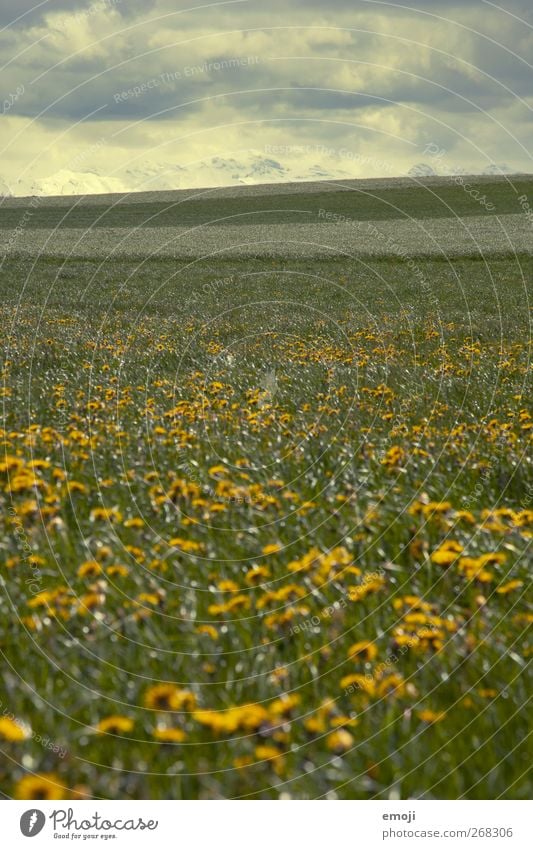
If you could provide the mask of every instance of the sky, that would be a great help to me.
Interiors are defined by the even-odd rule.
[[[530,0],[508,0],[499,4],[480,0],[387,0],[231,0],[207,3],[193,0],[0,0],[0,149],[0,179],[17,195],[38,182],[58,186],[68,173],[100,175],[110,187],[147,188],[162,171],[181,184],[196,179],[215,183],[225,174],[236,178],[262,159],[279,161],[297,178],[316,166],[333,175],[387,177],[403,175],[420,162],[440,173],[480,172],[491,166],[514,171],[533,172],[533,5]]]

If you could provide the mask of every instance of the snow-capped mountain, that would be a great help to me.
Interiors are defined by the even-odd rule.
[[[487,167],[482,171],[483,175],[496,176],[500,175],[516,173],[510,166],[505,163],[499,164],[494,163]]]
[[[93,194],[119,192],[127,191],[123,182],[119,179],[99,174],[95,171],[75,172],[67,169],[63,169],[44,179],[34,179],[18,180],[13,186],[13,194],[17,196],[44,196]]]
[[[208,187],[330,180],[353,179],[372,176],[361,172],[357,164],[330,157],[321,162],[313,162],[310,156],[288,155],[280,159],[257,152],[248,152],[237,158],[217,156],[187,165],[180,165],[170,162],[146,161],[140,164],[134,163],[109,174],[103,169],[95,168],[79,171],[64,168],[47,177],[38,178],[33,175],[10,183],[0,176],[0,196],[45,196],[120,193],[204,188]],[[491,165],[484,169],[466,169],[456,166],[444,168],[444,163],[419,162],[411,167],[407,173],[410,178],[421,179],[429,177],[475,174],[495,175],[516,173],[507,165]],[[348,170],[337,168],[338,164],[345,166]]]
[[[11,190],[17,196],[28,195],[47,196],[137,192],[218,186],[251,185],[261,183],[288,182],[352,178],[356,175],[340,169],[326,167],[320,164],[305,165],[294,158],[283,163],[273,158],[259,154],[248,154],[239,159],[232,157],[216,157],[186,166],[169,163],[148,162],[121,169],[110,176],[97,169],[78,171],[63,169],[46,178],[19,180]],[[3,186],[0,182],[0,195]]]
[[[430,165],[426,163],[418,163],[411,168],[408,172],[408,176],[414,178],[422,178],[429,177],[438,176],[437,171]]]
[[[422,162],[416,164],[407,172],[407,176],[414,178],[422,179],[427,177],[444,176],[465,176],[469,175],[486,176],[497,176],[520,173],[506,164],[492,164],[485,168],[473,167],[467,168],[460,166],[447,166],[442,162],[438,163],[438,169],[427,163]]]

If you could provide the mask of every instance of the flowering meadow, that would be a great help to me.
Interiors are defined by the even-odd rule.
[[[533,262],[529,256],[438,258],[277,257],[157,259],[8,258],[2,267],[0,308],[3,332],[1,452],[0,644],[3,672],[0,712],[0,789],[4,797],[24,799],[340,798],[528,798],[527,684],[532,610],[526,599],[528,555],[533,531],[533,504],[530,318]]]

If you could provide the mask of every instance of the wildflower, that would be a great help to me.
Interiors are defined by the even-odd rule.
[[[134,517],[124,521],[123,526],[126,528],[144,528],[144,520],[139,517]]]
[[[376,683],[370,675],[354,674],[350,674],[342,678],[340,682],[340,687],[351,693],[359,690],[370,696],[374,696],[376,692]]]
[[[6,716],[0,718],[0,738],[10,742],[20,742],[29,738],[30,734],[29,729],[23,726],[17,721]]]
[[[437,565],[448,566],[452,564],[456,560],[463,550],[463,546],[457,542],[450,540],[451,541],[446,541],[437,549],[431,554],[431,561]]]
[[[88,612],[101,605],[105,602],[105,596],[103,593],[95,592],[91,592],[82,595],[79,600],[77,611],[80,615],[87,615]]]
[[[201,625],[196,628],[196,633],[200,634],[204,634],[210,637],[214,640],[219,640],[219,635],[217,630],[214,626],[210,625]]]
[[[100,508],[95,508],[91,511],[90,516],[91,521],[97,521],[122,522],[122,515],[118,508],[114,507],[110,508],[98,507]]]
[[[417,712],[417,716],[424,722],[431,724],[439,722],[443,720],[446,716],[446,712],[442,711],[438,712],[428,709]]]
[[[111,578],[116,576],[121,577],[126,577],[129,573],[129,568],[122,564],[115,564],[106,568],[106,572]]]
[[[196,697],[190,690],[182,689],[171,683],[161,683],[153,686],[146,691],[144,698],[144,706],[150,709],[162,711],[192,711],[196,706]]]
[[[304,722],[304,727],[307,732],[312,735],[318,735],[324,733],[326,729],[326,721],[324,716],[319,712],[317,714],[307,718]]]
[[[205,546],[201,543],[192,540],[188,540],[178,537],[176,537],[169,540],[169,546],[178,548],[182,551],[186,553],[198,553],[204,550]]]
[[[350,727],[354,727],[359,724],[359,720],[355,717],[343,715],[339,715],[331,718],[330,723],[331,727],[336,729],[341,728]]]
[[[114,715],[101,719],[95,728],[99,734],[108,734],[119,735],[126,734],[132,731],[134,724],[133,720],[129,717],[118,715]]]
[[[262,553],[263,555],[267,555],[279,552],[281,550],[281,546],[278,544],[268,544],[262,548]]]
[[[222,592],[234,593],[239,591],[239,587],[237,583],[231,580],[222,580],[218,582],[217,588]]]
[[[27,775],[18,781],[15,787],[14,798],[22,800],[60,800],[65,798],[66,788],[64,785],[54,773],[37,773],[32,775]]]
[[[397,445],[393,445],[387,452],[385,456],[381,461],[381,464],[389,468],[394,468],[402,464],[405,458],[405,452],[402,447]]]
[[[497,588],[496,591],[499,594],[507,594],[510,592],[523,586],[523,581],[519,580],[512,580]]]
[[[279,750],[273,746],[265,745],[258,745],[255,749],[255,757],[259,760],[269,760],[281,757],[281,754]]]
[[[269,710],[272,715],[278,717],[284,717],[290,715],[294,708],[300,703],[301,699],[299,695],[295,694],[284,694],[284,695],[272,702],[269,707]]]
[[[193,714],[193,718],[200,723],[207,726],[216,733],[225,733],[230,734],[240,729],[248,732],[257,730],[263,725],[268,723],[269,717],[268,713],[265,708],[257,704],[249,704],[238,706],[222,711],[217,711],[207,710],[197,711]]]
[[[354,643],[348,650],[348,657],[353,660],[361,660],[372,661],[377,655],[377,649],[374,643],[364,640]]]
[[[184,741],[187,735],[182,729],[174,727],[166,727],[158,726],[153,731],[153,736],[158,742],[167,743],[180,743]]]
[[[336,754],[342,754],[349,750],[352,746],[354,738],[349,732],[341,728],[329,734],[326,741],[329,749]]]
[[[385,586],[385,580],[381,577],[376,577],[378,578],[368,580],[358,585],[348,587],[347,594],[350,601],[356,602],[365,599],[367,595],[377,592]]]
[[[390,673],[377,682],[376,687],[376,693],[378,697],[386,697],[390,696],[399,697],[403,696],[405,692],[405,683],[404,679],[400,674],[394,673]]]
[[[265,566],[254,566],[247,572],[245,576],[245,580],[248,585],[254,586],[259,583],[263,580],[269,578],[271,574],[269,569]]]
[[[79,577],[95,577],[102,573],[102,566],[95,560],[84,562],[78,569],[77,573]]]

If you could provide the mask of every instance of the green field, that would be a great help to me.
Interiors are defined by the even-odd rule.
[[[448,183],[425,186],[406,186],[391,188],[389,180],[386,187],[360,188],[348,180],[349,189],[330,185],[327,190],[298,193],[279,193],[274,186],[270,193],[262,195],[259,202],[256,195],[232,196],[223,190],[179,192],[174,201],[160,200],[155,193],[133,197],[127,204],[106,202],[86,204],[80,199],[50,203],[44,197],[32,214],[31,227],[38,229],[60,228],[163,227],[169,226],[236,225],[284,224],[326,222],[344,217],[358,221],[407,219],[412,218],[426,219],[476,216],[484,214],[497,215],[517,214],[521,212],[519,197],[532,192],[533,180],[528,177],[508,181],[485,181],[481,178],[463,178],[473,188],[469,194],[460,184]],[[30,208],[18,202],[16,207],[7,205],[0,217],[0,229],[16,228],[24,208]],[[485,205],[479,205],[484,197]]]
[[[526,597],[533,521],[533,498],[530,337],[533,258],[526,254],[471,258],[411,256],[304,258],[202,258],[200,242],[197,259],[83,259],[6,257],[2,267],[0,301],[4,337],[1,490],[2,519],[0,648],[3,656],[0,789],[6,798],[74,798],[529,798],[528,665],[531,651],[527,637],[533,614]],[[305,221],[321,207],[362,220],[405,216],[440,217],[446,204],[463,216],[482,214],[462,190],[450,186],[436,198],[426,190],[391,189],[372,199],[361,193],[287,194],[165,204],[134,204],[109,210],[82,204],[69,214],[66,227],[196,224],[228,216],[239,223]],[[516,193],[502,184],[488,188],[499,213],[518,213]],[[62,208],[42,203],[30,226],[56,227]],[[0,228],[15,227],[22,209],[0,209]]]

